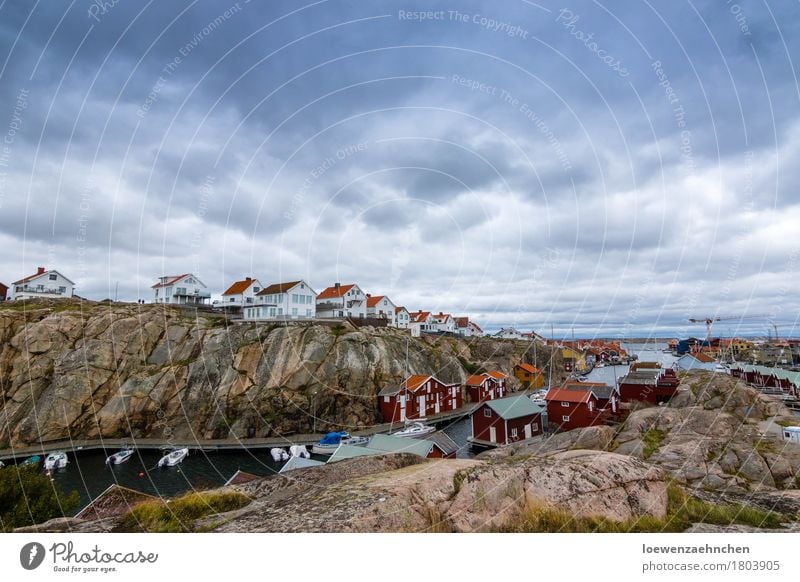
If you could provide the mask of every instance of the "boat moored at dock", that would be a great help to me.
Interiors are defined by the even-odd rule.
[[[158,467],[162,467],[166,466],[170,467],[175,466],[181,463],[185,458],[188,454],[189,451],[188,448],[181,448],[170,451],[171,452],[161,458],[158,463]]]
[[[47,471],[66,468],[69,461],[65,452],[61,451],[56,451],[47,455],[44,462],[44,469]]]
[[[365,437],[353,436],[346,432],[334,432],[326,434],[321,440],[312,446],[312,453],[322,455],[330,455],[342,444],[356,446],[362,446],[366,445],[369,439]]]
[[[114,465],[118,465],[123,463],[129,460],[134,453],[134,449],[130,447],[126,447],[115,453],[106,458],[106,464]]]
[[[436,431],[436,427],[419,422],[414,422],[409,424],[403,429],[391,434],[391,436],[400,437],[407,437],[412,438],[419,437],[430,434]]]

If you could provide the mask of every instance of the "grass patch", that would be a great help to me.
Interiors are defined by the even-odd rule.
[[[643,448],[643,455],[645,459],[650,457],[659,447],[666,435],[663,431],[656,429],[649,429],[642,434]]]
[[[666,532],[683,532],[693,523],[705,523],[719,525],[737,524],[772,529],[780,527],[787,519],[781,514],[748,506],[736,505],[715,505],[692,497],[679,486],[673,484],[668,486],[668,504],[667,515],[663,518],[645,516],[621,522],[615,522],[602,517],[575,517],[571,511],[561,508],[527,502],[514,514],[508,522],[496,531],[518,533],[616,533],[639,532],[643,533]]]
[[[242,493],[231,491],[211,492],[192,492],[169,501],[152,501],[139,504],[125,515],[114,531],[127,532],[172,533],[192,532],[196,531],[196,521],[207,516],[235,510],[247,505],[252,501]]]
[[[783,427],[785,427],[800,426],[800,421],[788,420],[779,420],[775,423]]]
[[[334,337],[339,337],[345,333],[346,329],[343,325],[339,324],[335,324],[337,325],[333,325],[330,329],[331,333]]]

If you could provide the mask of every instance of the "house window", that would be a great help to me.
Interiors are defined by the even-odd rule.
[[[312,313],[311,315],[311,311],[312,310],[308,309],[306,311],[306,317],[311,317]]]
[[[53,281],[57,280],[57,275],[55,274],[50,274],[49,276],[49,280]]]
[[[66,292],[66,287],[62,286],[60,286],[59,289],[59,293],[63,293],[62,294]]]
[[[564,407],[569,407],[569,402],[561,402],[561,406]]]
[[[512,428],[511,431],[511,437],[513,438],[517,438],[518,432],[517,428]]]
[[[569,422],[570,418],[569,416],[562,416],[562,421],[565,422]]]
[[[292,308],[292,316],[295,316],[295,318],[298,314],[298,309],[296,308]]]
[[[538,432],[539,429],[538,424],[539,423],[533,422],[531,425],[532,433]]]
[[[384,396],[384,401],[385,403],[389,403],[390,402],[390,398],[387,394],[387,396]]]
[[[258,293],[260,290],[260,288],[256,286],[256,287],[253,288],[253,291],[254,293]]]
[[[488,408],[488,407],[484,409],[484,416],[486,417],[490,417],[492,416],[492,412],[490,408]]]

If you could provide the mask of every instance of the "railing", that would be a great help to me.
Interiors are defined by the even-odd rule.
[[[194,291],[190,292],[181,293],[175,292],[171,295],[174,297],[183,297],[181,296],[190,297],[195,297],[210,298],[211,294],[207,291]]]
[[[45,294],[66,295],[68,291],[60,291],[59,288],[40,289],[32,288],[25,287],[20,290],[15,290],[15,294],[25,293],[28,294]]]

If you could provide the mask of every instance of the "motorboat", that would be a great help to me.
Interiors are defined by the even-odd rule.
[[[426,425],[420,422],[415,422],[408,425],[403,429],[392,434],[392,436],[399,437],[420,437],[435,432],[436,430],[435,426]]]
[[[331,455],[338,447],[341,444],[356,446],[363,446],[367,444],[369,440],[367,437],[353,436],[346,432],[332,432],[327,434],[319,441],[312,446],[312,453],[322,455]]]
[[[291,445],[289,450],[291,457],[299,457],[307,459],[310,458],[310,453],[307,449],[305,445]]]
[[[185,458],[189,452],[188,448],[179,448],[173,450],[169,453],[162,457],[158,462],[158,467],[162,467],[166,466],[170,467],[175,466],[181,463]]]
[[[728,368],[724,365],[721,363],[717,363],[714,368],[713,371],[717,373],[726,373],[728,372]]]
[[[26,459],[19,465],[24,466],[30,466],[37,465],[41,461],[41,457],[37,455],[35,455]]]
[[[270,453],[273,461],[278,462],[285,461],[289,460],[289,454],[285,450],[281,448],[276,447],[270,449]]]
[[[44,462],[44,469],[47,471],[51,471],[57,469],[62,469],[66,467],[69,461],[65,452],[61,451],[56,451],[58,452],[53,452],[47,455]]]
[[[121,464],[129,460],[134,453],[134,449],[130,447],[126,447],[115,453],[106,458],[106,464],[117,465]]]

